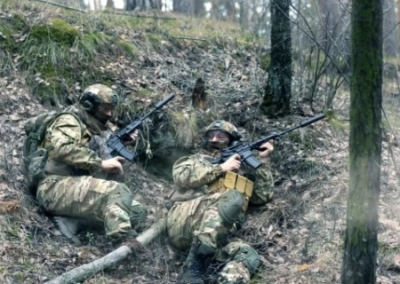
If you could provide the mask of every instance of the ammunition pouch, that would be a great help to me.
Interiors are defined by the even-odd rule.
[[[243,176],[230,171],[227,171],[224,176],[214,181],[209,187],[209,193],[218,192],[223,192],[231,190],[236,190],[244,195],[245,199],[242,208],[243,212],[247,211],[249,201],[253,193],[253,189],[254,183],[250,180]]]

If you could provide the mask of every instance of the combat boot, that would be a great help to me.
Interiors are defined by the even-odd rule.
[[[191,246],[191,248],[183,266],[178,276],[177,284],[204,284],[202,277],[203,272],[205,267],[205,262],[206,258],[214,254],[215,250],[207,246],[200,244],[201,245],[195,244]]]
[[[78,231],[79,227],[82,223],[82,221],[78,219],[74,218],[59,216],[53,216],[53,219],[58,228],[60,232],[72,242],[77,245],[81,245],[81,243],[76,235]]]

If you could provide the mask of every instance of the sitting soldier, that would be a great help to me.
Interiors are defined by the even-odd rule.
[[[228,233],[233,226],[243,220],[249,204],[263,204],[269,201],[272,193],[273,179],[266,159],[273,150],[273,146],[269,141],[262,144],[260,148],[259,157],[263,165],[255,171],[242,164],[239,154],[235,154],[221,164],[212,164],[211,162],[223,149],[241,138],[234,125],[225,121],[216,121],[207,128],[205,135],[205,151],[191,156],[183,157],[176,161],[173,167],[173,176],[177,189],[170,198],[175,203],[169,211],[167,218],[167,228],[170,242],[173,247],[182,251],[190,251],[178,277],[178,283],[189,283],[200,284],[204,283],[202,276],[205,266],[205,260],[210,257],[217,261],[226,263],[218,276],[218,283],[249,283],[251,277],[256,271],[260,264],[260,257],[254,248],[242,241],[228,243]]]
[[[36,196],[39,203],[45,210],[56,216],[62,216],[85,220],[92,224],[99,224],[105,228],[106,235],[116,237],[124,235],[146,219],[147,211],[142,204],[134,200],[132,192],[125,184],[114,181],[94,177],[91,173],[96,172],[123,174],[122,157],[104,158],[99,157],[93,150],[89,148],[89,143],[93,136],[108,130],[107,122],[112,117],[114,109],[118,102],[118,94],[106,85],[96,84],[85,89],[77,104],[69,107],[48,124],[43,141],[38,147],[47,150],[48,157],[44,167],[44,176],[38,183]],[[68,228],[59,223],[61,231],[68,236]],[[137,131],[130,135],[133,142],[136,138]],[[61,218],[57,220],[70,220]]]

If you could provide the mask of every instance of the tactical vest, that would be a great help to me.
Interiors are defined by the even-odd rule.
[[[209,185],[209,193],[220,192],[231,190],[237,190],[245,196],[245,201],[242,207],[243,212],[247,211],[249,201],[253,193],[254,183],[250,180],[243,176],[230,171],[228,171],[225,175],[219,178]]]

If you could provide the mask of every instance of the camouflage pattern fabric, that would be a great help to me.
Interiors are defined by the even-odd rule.
[[[220,130],[227,133],[231,136],[231,138],[235,140],[240,139],[241,136],[238,131],[236,127],[231,123],[224,120],[217,120],[212,123],[206,128],[205,135],[207,135],[207,133],[213,130]]]
[[[68,114],[60,115],[47,129],[45,140],[42,147],[48,149],[49,157],[46,166],[47,176],[38,183],[37,198],[40,204],[49,212],[55,215],[59,215],[82,218],[103,224],[107,235],[117,236],[130,230],[132,226],[143,221],[146,216],[146,211],[143,205],[133,200],[131,191],[122,183],[95,178],[89,175],[73,176],[73,172],[80,172],[100,170],[102,159],[92,150],[88,148],[89,142],[94,134],[99,134],[107,128],[84,111],[74,106],[66,110],[77,115],[82,120],[80,121],[73,115]]]
[[[217,261],[226,263],[219,274],[218,283],[223,284],[230,284],[234,283],[238,284],[245,283],[249,283],[252,276],[249,269],[244,262],[250,256],[256,257],[255,261],[259,263],[253,265],[257,269],[260,263],[257,252],[249,245],[241,241],[236,241],[230,243],[219,250],[217,252],[215,257]]]
[[[247,258],[235,259],[234,256],[239,248],[244,256],[246,251],[251,251],[256,254],[255,250],[245,243],[233,243],[227,244],[227,233],[232,227],[234,223],[227,223],[221,216],[218,209],[219,204],[224,201],[223,197],[224,193],[218,192],[212,193],[184,202],[176,202],[169,212],[167,220],[167,229],[171,245],[180,250],[188,250],[193,243],[203,243],[211,247],[216,249],[216,260],[221,261],[228,261],[220,274],[219,283],[249,283],[251,274],[255,272],[250,270],[245,264]],[[200,153],[179,159],[174,165],[173,170],[173,176],[175,184],[181,189],[191,189],[196,188],[200,189],[206,187],[222,175],[222,168],[218,165],[213,165],[209,162],[214,158],[211,154]],[[273,183],[272,175],[267,165],[264,165],[252,173],[249,168],[244,167],[240,170],[239,174],[243,175],[252,174],[252,178],[255,182],[254,192],[250,200],[250,204],[262,204],[270,201]]]
[[[43,180],[39,185],[37,195],[38,202],[42,206],[50,213],[57,215],[82,218],[94,223],[94,225],[100,225],[104,224],[106,234],[112,236],[117,236],[130,230],[132,225],[137,225],[145,220],[146,214],[146,210],[143,205],[136,201],[132,200],[132,195],[129,189],[125,185],[121,183],[94,178],[90,176],[72,177],[66,177],[55,175],[50,175]],[[128,210],[119,204],[120,196],[126,194],[131,200]]]
[[[218,212],[218,202],[220,202],[223,193],[214,193],[212,195],[198,198],[193,200],[175,204],[168,214],[167,223],[167,229],[171,245],[175,248],[183,251],[188,250],[193,242],[200,242],[216,249],[215,261],[226,263],[219,275],[218,279],[218,283],[224,284],[243,283],[249,283],[251,276],[250,271],[245,264],[247,252],[251,251],[256,254],[255,250],[247,244],[243,242],[232,242],[227,244],[227,234],[232,224],[226,224]],[[236,252],[241,251],[240,255]]]
[[[86,88],[83,92],[81,96],[81,98],[85,96],[85,94],[89,93],[93,95],[95,99],[97,104],[104,103],[110,104],[115,106],[118,104],[118,100],[119,100],[117,92],[109,87],[102,84],[95,84]]]
[[[204,187],[206,187],[223,174],[220,165],[210,164],[214,157],[213,155],[205,151],[193,155],[184,157],[177,160],[173,166],[173,178],[176,186],[181,189],[197,189],[200,191],[204,191]],[[263,164],[260,168],[255,171],[243,164],[238,174],[239,174],[247,177],[255,183],[253,194],[250,200],[250,204],[255,204],[259,205],[264,204],[270,201],[272,197],[273,177],[268,165]]]
[[[221,272],[218,278],[217,283],[222,284],[241,284],[250,283],[251,276],[248,269],[247,268],[243,263],[235,261],[228,261],[230,262],[226,263]]]

